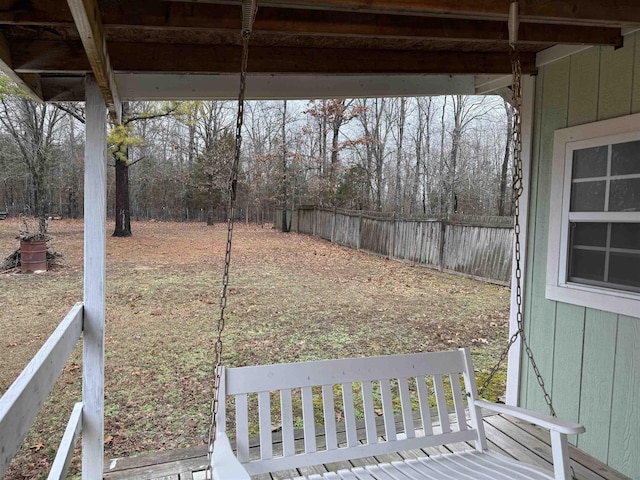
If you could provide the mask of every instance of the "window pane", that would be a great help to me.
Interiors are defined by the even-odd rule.
[[[607,164],[608,146],[600,146],[596,147],[578,150],[574,150],[573,154],[572,177],[573,179],[580,178],[588,178],[593,177],[606,176]]]
[[[610,186],[609,211],[640,211],[640,178],[633,178],[635,179],[612,180]]]
[[[600,212],[604,211],[605,189],[606,185],[606,181],[596,181],[592,182],[572,183],[571,200],[571,211],[576,212],[598,211]]]
[[[640,141],[635,141],[612,145],[612,154],[611,175],[620,175],[640,173]]]
[[[572,253],[569,268],[569,278],[580,278],[589,280],[602,281],[604,280],[605,261],[605,252],[601,251],[594,251],[578,249],[572,249]]]
[[[640,250],[640,224],[622,223],[618,224],[612,224],[611,241],[611,248],[619,248]]]
[[[609,282],[632,287],[640,287],[640,254],[633,254],[613,253],[610,254],[609,273]]]
[[[572,245],[606,247],[607,233],[607,223],[571,223]]]

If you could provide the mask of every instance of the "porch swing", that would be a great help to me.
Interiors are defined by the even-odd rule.
[[[216,330],[214,376],[206,479],[244,480],[260,474],[342,462],[359,459],[358,466],[304,476],[290,475],[297,479],[322,480],[490,479],[495,480],[531,479],[571,479],[567,435],[584,433],[584,426],[557,418],[524,332],[522,308],[519,198],[522,192],[521,125],[521,74],[517,48],[518,18],[518,0],[511,0],[509,14],[509,32],[512,55],[514,118],[515,267],[518,328],[481,388],[482,392],[506,358],[510,347],[520,338],[549,408],[550,416],[516,407],[484,401],[479,398],[469,347],[452,351],[230,368],[222,366],[222,334],[224,330],[242,130],[249,39],[256,12],[256,0],[243,0],[242,51],[236,129],[236,145],[231,174],[226,249],[220,309]],[[509,415],[550,430],[554,473],[488,450],[481,409]],[[235,454],[227,434],[226,397],[235,403]],[[428,456],[409,454],[402,461],[378,462],[372,457],[419,450],[430,452]],[[249,413],[258,410],[259,432],[256,440],[249,441]],[[471,442],[476,447],[453,453],[440,453],[446,445]],[[293,405],[300,397],[303,427],[296,432]],[[279,402],[280,416],[272,420],[272,398]],[[363,420],[356,420],[356,400],[361,400]],[[273,422],[280,423],[281,431],[274,435],[272,429]],[[364,439],[358,439],[358,423],[366,434]],[[322,424],[316,426],[316,414],[322,418]],[[447,403],[446,382],[452,401]],[[435,405],[436,414],[432,417],[431,405]],[[417,401],[413,400],[409,391],[414,391]],[[337,423],[337,414],[344,420]]]

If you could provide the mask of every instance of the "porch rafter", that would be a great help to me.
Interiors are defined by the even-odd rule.
[[[254,46],[248,70],[252,73],[345,74],[469,74],[482,73],[497,74],[510,72],[510,58],[502,52],[452,52],[413,50],[396,50],[290,47]],[[152,43],[115,42],[110,44],[111,61],[115,70],[164,73],[235,73],[241,47],[233,45],[183,45]],[[94,65],[83,54],[83,48],[80,42],[17,41],[12,45],[16,72],[24,73],[87,73]],[[523,73],[533,73],[535,69],[535,53],[528,52],[521,55]]]
[[[0,70],[6,75],[26,93],[35,100],[42,101],[43,99],[42,87],[39,75],[35,74],[19,74],[14,71],[11,50],[6,38],[1,32],[0,34]]]
[[[341,11],[363,11],[393,14],[406,14],[502,20],[506,22],[508,15],[508,3],[502,0],[323,0],[261,0],[261,6],[270,6]],[[640,4],[635,0],[622,0],[614,2],[574,0],[551,0],[543,2],[532,0],[521,0],[520,5],[521,22],[560,23],[570,25],[601,25],[622,26],[640,24]],[[225,0],[191,0],[200,3],[233,3]]]
[[[414,15],[394,15],[360,12],[342,12],[266,7],[262,7],[252,30],[256,33],[292,34],[314,36],[318,35],[356,37],[435,39],[458,40],[471,42],[494,41],[506,44],[509,40],[506,20],[484,20],[460,18],[431,17],[427,19]],[[148,0],[137,3],[132,13],[126,13],[110,4],[101,7],[105,33],[115,38],[121,28],[140,27],[151,31],[168,27],[172,29],[195,29],[229,31],[237,32],[240,28],[240,7],[235,5],[203,3],[153,2]],[[620,29],[611,27],[533,23],[522,23],[519,34],[520,43],[550,44],[563,43],[571,44],[620,45]],[[56,7],[51,0],[37,0],[18,11],[0,10],[0,25],[25,25],[62,27],[72,25],[74,20],[69,13]]]
[[[118,93],[108,51],[97,0],[67,0],[72,15],[88,60],[97,83],[101,91],[113,122],[117,124],[121,123],[122,115],[122,107]]]

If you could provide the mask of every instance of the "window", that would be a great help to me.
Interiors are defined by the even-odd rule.
[[[546,297],[551,299],[634,316],[640,316],[640,114],[559,130],[555,134],[552,176]]]

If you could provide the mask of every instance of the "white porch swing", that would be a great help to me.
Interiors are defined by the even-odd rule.
[[[310,480],[331,479],[386,480],[435,479],[572,479],[569,461],[567,435],[584,433],[584,426],[557,419],[540,373],[536,366],[523,329],[521,283],[518,200],[522,189],[521,133],[520,129],[521,75],[516,46],[518,26],[518,2],[514,0],[510,3],[509,26],[513,73],[515,161],[516,171],[514,185],[516,200],[515,248],[518,330],[510,339],[505,352],[485,383],[483,388],[505,358],[509,348],[520,337],[549,407],[551,415],[545,415],[511,406],[490,403],[479,398],[469,348],[454,351],[231,368],[222,367],[222,333],[224,328],[239,158],[249,37],[256,11],[255,0],[243,0],[242,55],[235,152],[230,187],[228,231],[220,314],[217,324],[215,375],[209,434],[209,457],[207,477],[223,480],[242,480],[258,474],[340,462],[368,457],[361,466],[297,478]],[[549,472],[488,450],[481,409],[509,415],[550,430],[554,472]],[[424,449],[437,454],[426,456],[406,455],[404,461],[377,463],[373,456]],[[231,397],[235,405],[235,454],[226,433],[228,419],[225,406],[227,397]],[[259,412],[259,446],[249,443],[249,413],[255,409]],[[354,390],[358,399],[362,399],[365,439],[358,439]],[[294,399],[299,395],[302,407],[302,434],[296,437],[293,410]],[[456,453],[441,453],[440,446],[472,441],[476,447]],[[276,420],[272,418],[272,397],[279,403],[280,414]],[[281,432],[275,435],[271,432],[273,422],[281,424]],[[336,417],[338,411],[344,420],[344,428],[338,428]],[[447,404],[445,386],[450,385],[451,404]],[[430,405],[437,406],[437,414],[433,419]],[[417,392],[417,401],[412,402],[410,390]],[[322,425],[316,425],[316,412],[323,421]],[[375,399],[379,396],[382,408],[376,408]]]

